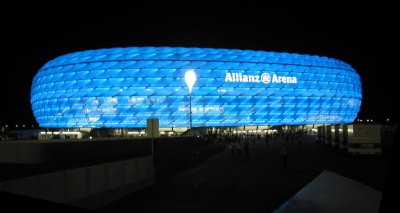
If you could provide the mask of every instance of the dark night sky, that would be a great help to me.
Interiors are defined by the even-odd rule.
[[[36,124],[30,105],[30,89],[33,77],[46,62],[63,54],[90,49],[137,46],[161,46],[198,47],[246,49],[306,54],[332,57],[350,64],[359,73],[362,82],[363,98],[359,118],[372,118],[376,119],[397,118],[397,73],[393,66],[395,20],[390,5],[377,6],[371,5],[370,9],[343,9],[339,6],[334,8],[329,6],[307,7],[299,4],[289,5],[271,5],[249,1],[228,1],[224,4],[208,3],[201,1],[183,1],[179,3],[149,1],[145,4],[130,3],[126,4],[119,1],[62,1],[55,4],[18,5],[10,6],[8,13],[2,19],[5,24],[2,35],[6,37],[7,54],[3,59],[1,76],[2,106],[0,117],[1,125],[8,124]]]

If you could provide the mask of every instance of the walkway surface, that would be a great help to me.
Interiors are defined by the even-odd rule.
[[[287,146],[289,154],[287,168],[283,168],[283,161],[279,153],[284,140],[279,138],[267,145],[264,141],[250,142],[250,154],[247,158],[242,152],[242,157],[226,149],[184,171],[170,177],[159,180],[152,186],[125,198],[112,203],[97,210],[101,212],[183,212],[187,213],[206,212],[288,212],[299,196],[312,202],[312,195],[317,199],[340,199],[344,196],[358,195],[358,199],[354,202],[335,202],[339,205],[348,205],[348,212],[363,212],[361,206],[367,202],[376,208],[370,211],[374,212],[379,203],[379,199],[384,186],[388,165],[385,159],[365,157],[359,158],[351,158],[322,144],[315,143],[313,139],[304,137],[301,144],[294,142],[289,142]],[[323,211],[323,205],[313,211],[305,206],[298,206],[295,212],[333,212],[328,209]],[[334,191],[336,186],[350,186],[344,189]],[[358,189],[370,192],[368,193],[357,193]],[[219,144],[210,144],[209,149]],[[325,193],[332,193],[328,197]],[[201,158],[202,151],[198,154]],[[350,189],[349,193],[345,192]]]

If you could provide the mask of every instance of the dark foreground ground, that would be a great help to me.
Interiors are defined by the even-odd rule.
[[[283,167],[282,159],[279,154],[279,150],[283,143],[283,139],[279,139],[275,142],[270,142],[268,147],[264,141],[258,141],[254,144],[250,142],[250,156],[246,157],[244,153],[239,158],[237,153],[232,154],[224,143],[213,143],[208,145],[188,146],[177,143],[168,147],[158,143],[155,152],[155,185],[98,209],[96,211],[105,213],[110,212],[223,212],[272,212],[325,170],[329,170],[349,178],[353,179],[382,192],[384,188],[389,162],[388,157],[369,157],[351,158],[336,150],[329,148],[323,144],[316,144],[313,139],[307,138],[300,144],[293,142],[288,144],[289,155],[287,168]]]
[[[302,144],[292,142],[288,144],[289,155],[287,168],[283,168],[282,159],[279,154],[279,150],[283,143],[283,138],[271,143],[267,146],[264,141],[250,142],[250,156],[246,157],[243,152],[239,158],[237,153],[232,154],[225,143],[217,142],[208,144],[192,138],[177,138],[164,141],[160,139],[155,145],[154,154],[155,182],[152,186],[95,210],[89,210],[2,192],[0,202],[3,210],[10,209],[17,211],[28,211],[75,212],[186,212],[273,212],[289,199],[311,182],[324,171],[328,170],[352,179],[382,192],[382,200],[385,204],[382,212],[393,212],[392,206],[397,206],[398,188],[396,171],[397,165],[397,138],[391,147],[383,147],[383,155],[379,157],[368,157],[352,158],[323,144],[318,144],[311,138],[304,138]],[[2,167],[0,177],[6,178],[10,176],[3,171],[10,172],[9,167]],[[42,169],[54,169],[54,164],[43,168],[37,167],[29,170],[47,172]],[[15,168],[11,170],[17,174],[25,170],[23,164],[21,169]]]

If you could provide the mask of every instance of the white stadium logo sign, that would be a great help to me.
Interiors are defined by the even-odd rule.
[[[297,84],[297,78],[293,76],[279,76],[276,74],[271,75],[267,73],[263,73],[260,77],[260,75],[247,75],[240,73],[231,73],[227,72],[225,78],[225,82],[261,82],[265,84],[274,83],[296,84]]]
[[[261,81],[266,84],[270,83],[271,81],[271,76],[267,73],[263,73],[261,76]]]

